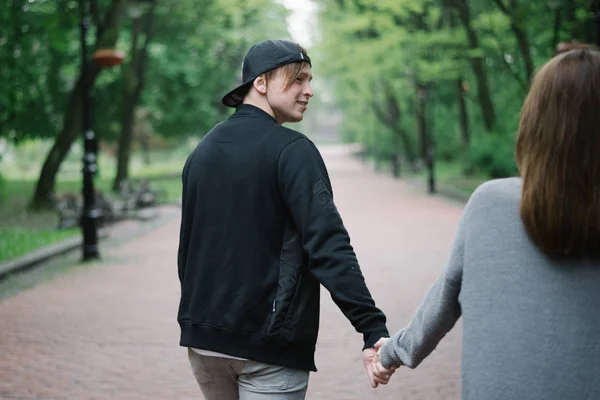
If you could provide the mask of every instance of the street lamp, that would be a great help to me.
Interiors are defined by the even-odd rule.
[[[91,83],[88,65],[87,33],[89,28],[88,10],[85,5],[89,5],[87,0],[79,0],[80,12],[81,68],[82,90],[82,128],[84,136],[83,179],[82,193],[83,197],[83,208],[81,218],[81,226],[83,238],[82,258],[84,262],[99,258],[97,225],[98,219],[101,215],[97,207],[94,185],[94,177],[97,171],[97,141],[92,128],[91,89]],[[98,66],[103,67],[118,65],[122,63],[124,59],[123,53],[110,49],[100,49],[93,54],[92,59]]]
[[[419,107],[419,115],[423,137],[425,144],[426,153],[425,155],[426,159],[425,160],[428,171],[428,192],[433,195],[436,191],[435,172],[435,151],[433,137],[433,131],[430,124],[431,118],[429,115],[431,114],[430,108],[425,106],[427,97],[427,93],[430,85],[429,83],[418,87],[417,92]]]

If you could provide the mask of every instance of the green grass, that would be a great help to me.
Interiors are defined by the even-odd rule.
[[[39,170],[26,169],[18,164],[3,165],[3,175],[0,181],[0,263],[23,255],[31,251],[80,234],[80,229],[57,230],[58,216],[55,211],[31,211],[27,207],[33,195]],[[143,163],[140,154],[133,154],[129,171],[134,188],[141,179],[149,179],[152,190],[157,191],[159,204],[179,202],[181,194],[181,171],[187,155],[187,149],[153,151],[150,156],[151,164]],[[56,194],[73,193],[80,194],[82,185],[80,156],[71,155],[63,164],[57,177]],[[117,196],[111,190],[116,164],[115,159],[102,153],[99,162],[99,175],[95,181],[95,188],[100,190],[108,197]],[[22,154],[15,159],[22,160]]]
[[[464,176],[462,165],[458,162],[449,162],[439,161],[435,163],[434,176],[437,187],[448,187],[465,193],[469,195],[481,184],[490,179],[484,175]],[[429,176],[429,170],[424,167],[418,172],[414,173],[410,171],[408,165],[403,164],[400,179],[408,178],[415,179],[427,183]],[[370,160],[375,163],[377,170],[386,174],[392,174],[391,162],[380,161],[379,164],[372,159]]]
[[[52,244],[67,238],[75,236],[80,234],[80,230],[76,228],[65,230],[57,230],[58,216],[55,211],[30,211],[27,207],[35,188],[36,181],[21,181],[5,180],[3,187],[3,195],[0,201],[0,263],[23,255],[32,250]],[[150,179],[152,189],[157,191],[159,203],[173,203],[178,201],[181,195],[181,180],[177,177],[155,177]],[[57,193],[79,193],[81,189],[81,182],[75,181],[58,181],[57,186]],[[95,186],[110,196],[116,196],[110,192],[112,180],[98,180]]]
[[[75,229],[61,230],[61,231],[45,229],[38,229],[34,230],[15,226],[11,227],[0,227],[0,262],[2,262],[17,258],[33,250],[41,248],[79,234],[79,230]]]
[[[57,230],[58,216],[55,211],[39,211],[33,212],[26,208],[35,188],[35,181],[19,181],[5,180],[3,188],[3,198],[0,202],[0,263],[23,255],[30,251],[43,247],[80,234],[80,230],[76,228],[64,230]],[[171,203],[179,200],[181,193],[181,179],[168,177],[151,179],[151,187],[158,192],[158,199],[160,203]],[[74,181],[59,181],[57,185],[57,193],[80,193],[81,183]],[[97,187],[101,189],[106,193],[110,193],[111,180],[97,181]]]
[[[27,206],[33,195],[35,188],[36,181],[6,180],[3,186],[0,201],[0,227],[11,226],[48,227],[57,225],[58,220],[54,211],[30,212]],[[151,184],[151,188],[157,192],[159,203],[174,203],[178,201],[181,195],[182,184],[180,177],[168,176],[157,176],[148,178]],[[57,181],[56,193],[81,193],[81,181],[70,180],[66,181]],[[108,196],[118,196],[111,191],[112,180],[95,180],[95,188],[100,190]],[[139,178],[131,180],[135,185]],[[35,220],[29,220],[32,215]]]
[[[453,188],[470,195],[480,184],[490,179],[482,175],[470,176],[464,176],[462,170],[460,163],[442,162],[437,162],[435,166],[434,176],[437,184]],[[424,169],[415,175],[420,179],[426,180],[428,176],[428,170]]]

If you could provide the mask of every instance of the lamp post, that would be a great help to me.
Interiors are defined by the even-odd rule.
[[[420,121],[420,128],[422,137],[423,137],[426,154],[425,155],[425,161],[428,172],[428,192],[433,195],[436,191],[435,174],[435,170],[434,166],[435,158],[434,150],[433,133],[430,126],[429,107],[426,108],[427,93],[429,90],[429,83],[419,85],[417,90],[418,102],[418,117]]]
[[[80,14],[81,67],[82,107],[82,128],[84,136],[83,179],[82,193],[83,201],[83,208],[81,218],[81,225],[83,240],[82,257],[84,262],[99,258],[97,225],[98,219],[101,215],[96,205],[96,198],[94,186],[94,180],[97,170],[97,152],[98,144],[92,128],[91,88],[92,84],[88,63],[87,35],[89,27],[87,0],[79,0]],[[97,64],[102,67],[122,64],[124,57],[123,53],[109,49],[95,51],[92,60]]]

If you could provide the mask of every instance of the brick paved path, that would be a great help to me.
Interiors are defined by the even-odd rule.
[[[189,371],[185,350],[177,346],[178,330],[175,319],[179,292],[175,264],[179,220],[173,219],[160,227],[111,250],[103,249],[104,262],[75,268],[65,274],[0,302],[0,399],[124,399],[203,399]],[[336,202],[350,233],[366,279],[377,302],[388,315],[390,330],[395,331],[406,323],[443,266],[461,211],[461,205],[442,199],[429,197],[411,186],[371,172],[338,148],[325,148],[323,152],[330,169]],[[307,399],[458,399],[460,395],[460,322],[431,355],[417,370],[400,369],[389,385],[373,390],[368,385],[360,359],[361,338],[324,292],[322,304],[321,330],[317,350],[318,373],[311,374]]]

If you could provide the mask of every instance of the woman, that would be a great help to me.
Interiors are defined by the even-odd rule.
[[[384,382],[397,366],[417,367],[434,349],[459,318],[463,317],[462,380],[463,399],[557,399],[600,399],[600,218],[600,52],[590,48],[570,50],[553,58],[536,74],[522,110],[516,148],[516,158],[521,177],[496,180],[481,185],[474,193],[465,208],[446,267],[427,295],[408,326],[398,332],[379,349],[380,362],[375,365],[375,372]]]

